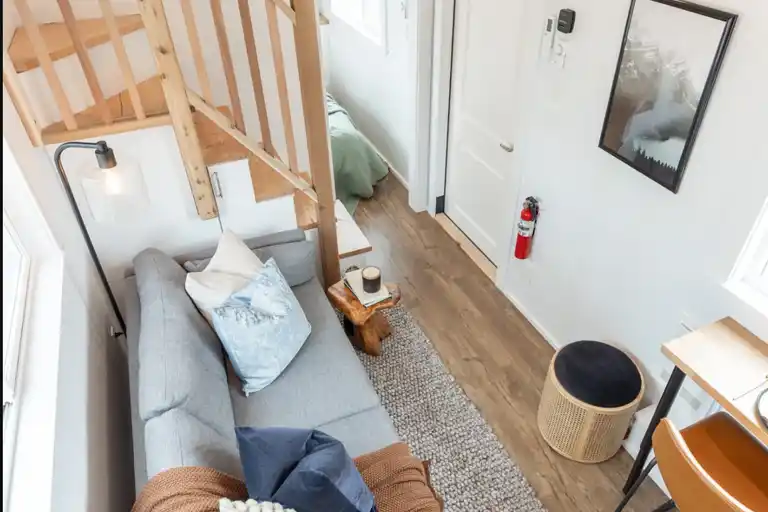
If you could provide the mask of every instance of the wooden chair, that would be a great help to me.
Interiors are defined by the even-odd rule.
[[[743,430],[739,424],[725,413],[717,413],[679,432],[668,419],[663,419],[655,431],[653,437],[653,446],[656,456],[649,464],[618,506],[616,512],[622,510],[657,463],[665,483],[673,499],[658,508],[654,512],[671,510],[676,507],[682,512],[759,512],[768,511],[768,449]]]

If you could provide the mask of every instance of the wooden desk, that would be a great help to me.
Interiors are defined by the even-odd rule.
[[[662,353],[676,365],[667,384],[642,441],[638,455],[624,487],[625,494],[638,477],[644,466],[651,448],[653,432],[661,419],[667,415],[686,375],[690,377],[713,398],[745,428],[764,444],[768,446],[768,432],[757,416],[756,401],[760,392],[768,387],[768,343],[760,339],[731,318],[726,318],[662,345]]]

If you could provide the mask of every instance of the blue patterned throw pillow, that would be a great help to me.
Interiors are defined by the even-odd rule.
[[[246,395],[262,389],[274,381],[294,358],[311,332],[311,327],[298,301],[272,258],[270,258],[258,274],[245,286],[233,294],[221,305],[212,309],[212,323],[227,353],[235,371],[241,380]]]

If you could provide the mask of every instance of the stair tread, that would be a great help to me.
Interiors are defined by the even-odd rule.
[[[257,202],[264,201],[293,194],[294,198],[295,211],[299,227],[305,230],[316,228],[318,224],[316,205],[309,197],[295,189],[293,185],[279,175],[261,160],[253,156],[248,159],[251,178],[254,185],[254,197]],[[311,180],[309,173],[301,172],[300,176],[307,181]]]
[[[194,112],[193,117],[198,136],[203,150],[203,156],[205,163],[209,166],[246,159],[251,155],[250,151],[221,129],[203,114],[199,112]],[[229,106],[220,106],[216,108],[230,119],[232,119],[232,114]]]
[[[76,54],[75,49],[64,22],[54,22],[39,25],[39,29],[49,51],[51,58],[55,61]],[[40,65],[25,27],[19,27],[15,32],[8,50],[9,56],[17,72],[22,73],[36,68]],[[76,28],[85,47],[89,48],[103,44],[110,40],[110,36],[103,18],[76,20]],[[144,28],[143,23],[139,14],[116,16],[119,33],[125,35]]]

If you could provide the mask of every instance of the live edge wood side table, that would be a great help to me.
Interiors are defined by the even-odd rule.
[[[344,328],[354,346],[370,355],[378,356],[381,352],[382,339],[388,336],[391,331],[388,321],[380,311],[395,306],[400,300],[400,291],[398,286],[390,283],[385,285],[393,297],[368,307],[363,306],[354,295],[352,291],[347,288],[342,280],[328,288],[328,296],[332,304],[344,314]]]

